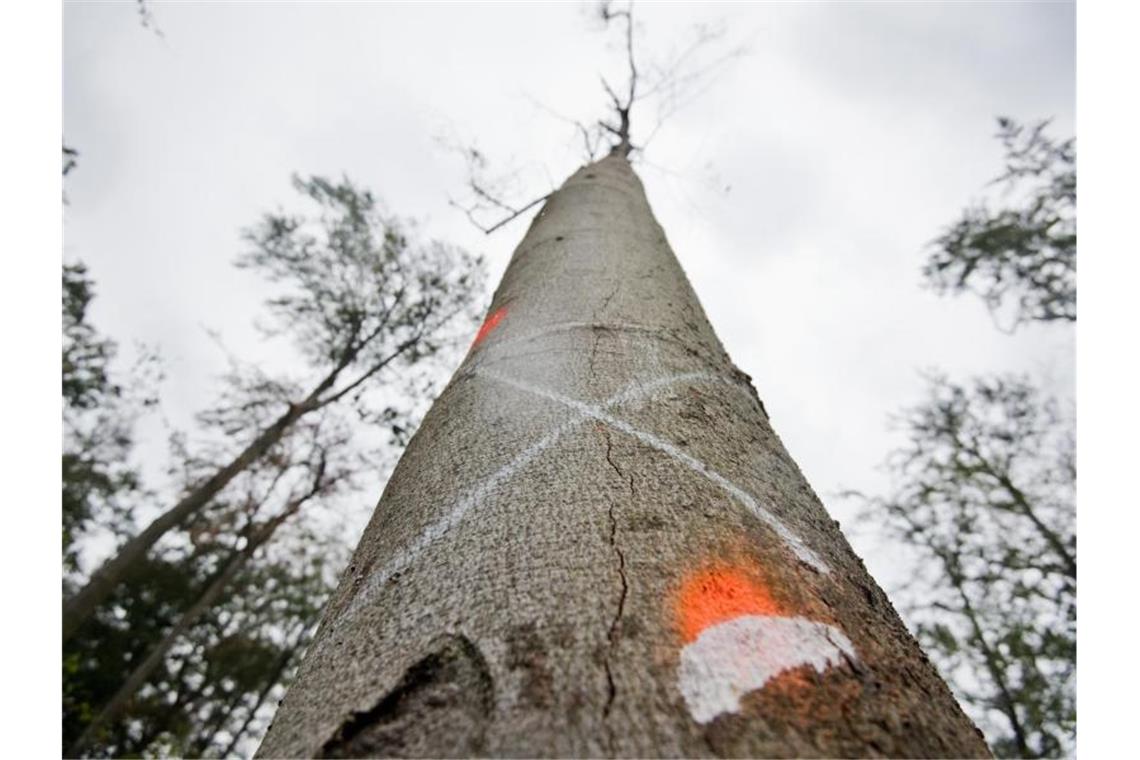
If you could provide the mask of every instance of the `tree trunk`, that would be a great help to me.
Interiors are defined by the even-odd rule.
[[[114,694],[103,706],[68,750],[69,756],[79,756],[87,747],[102,727],[118,719],[129,705],[136,692],[145,684],[179,638],[195,624],[204,613],[212,607],[232,580],[257,550],[269,540],[277,528],[293,511],[289,511],[251,532],[246,545],[234,553],[203,591],[195,603],[182,614],[160,642],[156,644],[136,666]]]
[[[95,610],[114,590],[131,569],[165,533],[179,525],[202,508],[235,477],[264,455],[308,409],[305,404],[293,405],[271,425],[260,433],[240,454],[169,509],[151,522],[144,530],[126,542],[118,551],[94,572],[84,587],[63,602],[62,613],[63,642],[65,643]]]
[[[255,702],[250,708],[241,726],[233,733],[227,746],[219,756],[224,759],[232,756],[238,744],[245,735],[273,688],[281,682],[301,646],[305,633],[303,628],[292,645],[283,650],[277,662],[273,671],[256,698]]]
[[[620,152],[579,170],[547,202],[511,259],[486,322],[464,362],[425,419],[392,477],[300,670],[259,751],[260,756],[789,756],[986,756],[986,746],[784,449],[746,375],[735,369],[716,337],[648,204],[639,181]]]

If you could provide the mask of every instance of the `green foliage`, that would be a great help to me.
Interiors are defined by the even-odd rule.
[[[888,497],[862,498],[861,519],[919,555],[910,581],[898,592],[905,616],[998,756],[1040,757],[1072,754],[1075,746],[1076,580],[1074,416],[1023,377],[995,376],[958,384],[941,375],[930,375],[926,402],[906,411],[900,421],[909,441],[886,459],[893,487]],[[1013,328],[1030,321],[1075,322],[1076,194],[1075,141],[1056,142],[1044,134],[1048,121],[1026,127],[1004,118],[997,120],[1007,166],[994,183],[1003,183],[1015,202],[996,212],[981,204],[965,210],[961,219],[938,238],[923,270],[927,283],[941,293],[971,291],[980,295],[996,318],[1011,312]]]
[[[158,641],[180,607],[193,592],[193,577],[176,563],[149,559],[116,592],[112,602],[76,635],[64,651],[63,686],[63,738],[66,746],[95,714],[103,700],[112,694],[126,675],[130,663],[145,655],[150,646]],[[149,700],[136,705],[136,715],[161,714],[162,705]],[[127,744],[125,732],[115,742]]]
[[[344,545],[331,542],[296,516],[302,506],[317,508],[351,484],[351,470],[361,465],[344,426],[330,408],[305,421],[267,455],[245,470],[204,509],[166,537],[156,558],[147,558],[116,590],[114,595],[65,647],[64,746],[72,746],[152,651],[162,652],[160,663],[131,698],[122,716],[104,720],[85,743],[90,753],[98,755],[149,754],[188,756],[224,753],[228,745],[250,741],[250,735],[265,724],[269,693],[280,691],[333,586],[334,576],[346,554]],[[181,439],[173,451],[174,475],[189,486],[229,455],[229,439],[256,423],[265,405],[236,403],[244,386],[231,376],[224,399],[230,400],[200,416],[198,431],[201,439],[190,445]],[[205,595],[237,557],[241,562],[239,574],[222,587],[221,596],[190,621],[190,627],[169,646],[166,635]],[[263,529],[276,542],[246,558],[242,553]]]
[[[320,177],[305,179],[294,176],[294,187],[317,206],[314,216],[268,214],[244,235],[253,248],[237,260],[240,267],[255,269],[271,281],[284,285],[284,292],[267,304],[275,320],[268,332],[287,332],[314,367],[354,362],[370,368],[396,354],[405,365],[434,354],[449,337],[446,330],[462,314],[474,319],[472,308],[482,293],[482,261],[461,250],[436,241],[424,246],[411,245],[406,231],[407,223],[382,214],[372,193],[355,187],[347,178],[335,183]]]
[[[268,333],[286,335],[296,343],[308,367],[296,376],[272,375],[232,357],[215,404],[197,416],[192,432],[172,434],[168,469],[170,501],[189,493],[230,463],[264,430],[280,430],[262,454],[252,458],[201,508],[168,532],[67,644],[63,652],[64,746],[83,745],[94,755],[222,756],[246,751],[265,727],[347,559],[347,546],[328,526],[343,523],[346,497],[370,486],[407,441],[434,389],[435,376],[470,330],[483,294],[482,261],[444,244],[413,245],[407,233],[410,224],[382,215],[372,194],[349,183],[313,178],[293,183],[317,208],[313,216],[270,214],[244,235],[252,249],[238,261],[282,286],[280,294],[268,304],[273,320]],[[65,425],[64,492],[65,562],[73,585],[82,580],[77,554],[78,537],[99,526],[124,535],[134,530],[129,509],[144,496],[136,471],[129,468],[136,392],[113,382],[114,343],[98,336],[85,320],[92,286],[81,266],[64,270],[64,418],[85,422]],[[131,675],[147,678],[119,711],[110,710]],[[277,427],[285,410],[302,412],[285,428]],[[154,671],[139,666],[154,655],[162,655]],[[239,573],[223,585],[226,567]]]
[[[1006,118],[999,118],[999,135],[1006,152],[1006,170],[994,182],[1007,184],[1007,192],[1018,194],[1017,203],[994,211],[984,203],[965,209],[962,218],[946,230],[935,242],[923,270],[925,281],[939,293],[971,291],[981,296],[990,311],[1000,316],[1003,310],[1012,313],[1012,327],[1031,321],[1076,321],[1076,155],[1074,138],[1058,143],[1044,134],[1048,120],[1026,127]]]
[[[64,438],[62,465],[63,566],[69,578],[79,571],[79,553],[83,536],[98,528],[120,535],[131,530],[131,504],[141,495],[138,473],[128,460],[132,445],[132,428],[140,414],[155,403],[149,391],[156,381],[156,358],[147,355],[123,382],[116,379],[109,368],[118,350],[114,342],[100,336],[88,320],[88,309],[94,295],[92,282],[83,264],[63,265],[62,342],[62,387]]]
[[[312,634],[313,623],[331,588],[329,562],[340,564],[345,550],[304,531],[297,531],[288,542],[305,541],[305,550],[268,553],[247,566],[220,601],[191,628],[133,699],[126,719],[107,725],[93,743],[95,756],[137,756],[141,754],[173,756],[221,756],[226,748],[264,726],[273,705],[268,695],[280,693]],[[227,537],[213,543],[164,551],[161,557],[148,559],[68,644],[63,663],[63,736],[66,747],[119,687],[136,663],[149,652],[235,549]]]
[[[918,552],[921,558],[913,579],[903,591],[904,611],[927,651],[951,681],[964,704],[983,728],[998,756],[1042,757],[1070,754],[1075,738],[1076,578],[1075,505],[1075,464],[1072,419],[1022,377],[980,378],[962,386],[937,375],[929,378],[928,400],[906,413],[900,422],[910,441],[887,459],[894,486],[891,496],[865,500],[863,517]]]
[[[63,290],[62,319],[63,323],[62,390],[65,404],[76,409],[89,409],[110,398],[121,395],[121,388],[108,379],[107,365],[116,352],[113,342],[100,337],[87,320],[87,310],[94,297],[92,280],[88,277],[86,266],[80,263],[63,266],[62,286]]]

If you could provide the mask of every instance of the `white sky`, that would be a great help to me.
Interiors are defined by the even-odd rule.
[[[1000,333],[977,298],[941,299],[919,287],[924,246],[1001,170],[1001,147],[993,137],[997,114],[1027,120],[1053,116],[1055,137],[1073,135],[1075,101],[1074,8],[1066,3],[638,5],[640,58],[659,58],[689,38],[693,24],[725,22],[733,40],[750,40],[750,54],[726,68],[713,87],[661,129],[638,168],[652,205],[732,359],[751,376],[786,446],[837,519],[848,525],[850,509],[833,496],[840,488],[881,489],[880,461],[896,439],[887,432],[887,418],[921,394],[920,368],[940,367],[956,378],[989,371],[1028,371],[1066,397],[1073,392],[1073,331],[1057,326]],[[254,277],[230,266],[241,247],[237,231],[277,204],[296,209],[289,173],[345,174],[381,195],[392,212],[421,220],[421,232],[486,254],[496,283],[528,220],[519,220],[488,239],[446,201],[463,192],[464,165],[435,138],[448,133],[476,143],[498,167],[520,166],[542,180],[519,200],[543,194],[581,164],[575,133],[532,102],[584,120],[603,114],[599,72],[620,80],[623,71],[615,34],[602,34],[585,5],[414,5],[347,3],[156,3],[152,12],[164,38],[140,28],[133,3],[69,2],[64,9],[64,135],[82,155],[67,184],[65,256],[88,262],[97,285],[95,324],[126,346],[137,340],[160,346],[168,363],[163,410],[178,425],[211,400],[225,359],[203,328],[220,329],[229,347],[244,358],[287,366],[289,353],[263,342],[251,326],[266,290]],[[875,576],[890,581],[891,558],[851,535]],[[650,127],[652,114],[634,115],[634,143]],[[148,445],[163,444],[153,429]]]

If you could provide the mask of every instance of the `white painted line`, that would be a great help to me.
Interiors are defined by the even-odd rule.
[[[755,516],[770,527],[800,560],[822,573],[827,574],[829,569],[822,559],[772,513],[760,505],[752,496],[704,463],[670,443],[650,433],[644,432],[609,414],[602,407],[577,400],[514,378],[509,378],[487,370],[475,370],[477,374],[526,392],[566,406],[578,412],[585,417],[593,418],[634,437],[651,447],[665,453],[694,471],[706,477],[740,502]]]
[[[739,712],[743,695],[764,687],[769,680],[788,670],[809,665],[822,674],[828,667],[843,663],[844,656],[855,659],[855,649],[845,634],[833,626],[799,617],[744,615],[706,628],[695,640],[681,649],[677,683],[691,715],[699,723],[707,723],[720,714]]]
[[[338,618],[337,625],[351,617],[355,610],[372,598],[394,574],[403,571],[428,547],[466,517],[468,513],[494,495],[494,491],[540,454],[553,445],[564,435],[590,419],[589,415],[579,415],[562,423],[519,453],[497,470],[474,486],[437,520],[431,523],[409,544],[401,549],[387,564],[369,575],[365,585],[350,603],[348,609]],[[713,382],[734,384],[720,377],[706,373],[693,372],[661,378],[644,383],[635,382],[603,402],[599,408],[609,408],[651,396],[656,391],[680,383],[706,383]]]
[[[473,363],[477,366],[511,359],[511,355],[500,355],[502,350],[517,344],[528,342],[552,335],[579,330],[599,331],[617,333],[643,333],[652,335],[663,332],[663,328],[633,323],[610,323],[578,321],[557,323],[538,330],[513,337],[500,337],[496,340],[492,340],[489,335],[482,350],[474,359]]]

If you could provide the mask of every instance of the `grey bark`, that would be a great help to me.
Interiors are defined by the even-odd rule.
[[[986,756],[986,746],[782,446],[752,385],[727,357],[650,209],[640,182],[620,151],[580,170],[549,198],[514,254],[492,304],[492,328],[472,349],[423,422],[386,487],[384,494],[259,752],[261,757],[428,756]],[[798,666],[745,693],[738,708],[702,718],[679,684],[687,582],[704,568],[741,567],[763,581],[784,614],[831,625],[852,647],[824,667]]]

